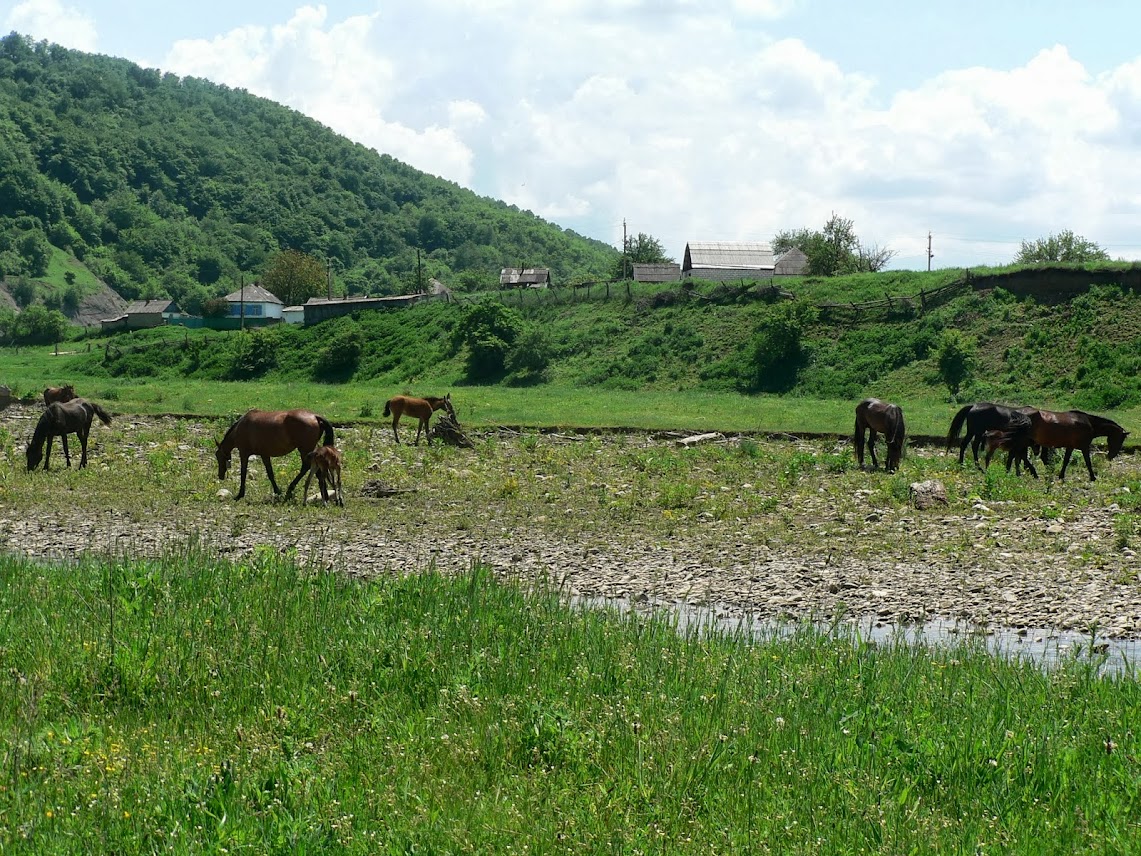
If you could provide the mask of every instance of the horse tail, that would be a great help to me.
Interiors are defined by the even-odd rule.
[[[322,445],[329,446],[334,446],[334,430],[332,424],[323,417],[318,414],[317,421],[319,426],[323,431],[323,441]]]
[[[973,405],[965,405],[956,414],[951,424],[947,440],[947,447],[950,448],[957,439],[964,422]]]
[[[112,415],[98,404],[93,402],[91,404],[95,414],[101,421],[105,425],[109,426],[112,422]]]
[[[383,412],[383,416],[388,417],[392,415],[390,408],[391,399],[385,403],[385,406]]]

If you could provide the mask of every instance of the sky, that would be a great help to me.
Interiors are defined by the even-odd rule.
[[[1098,244],[1114,258],[1141,259],[1141,19],[1141,3],[1113,0],[1085,3],[1056,0],[928,0],[927,4],[838,0],[343,0],[311,5],[265,0],[175,2],[135,0],[0,0],[0,30],[239,88],[292,107],[358,143],[619,248],[624,232],[650,234],[679,262],[689,240],[769,241],[783,230],[820,229],[833,214],[849,219],[865,245],[894,250],[893,269],[1007,264],[1023,242],[1070,230]]]

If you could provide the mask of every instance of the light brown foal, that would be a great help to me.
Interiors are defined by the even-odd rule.
[[[328,490],[331,486],[335,493],[335,502],[343,508],[342,467],[342,452],[330,445],[324,445],[318,447],[309,453],[310,469],[305,485],[303,495],[303,504],[307,501],[309,488],[314,475],[316,475],[321,493],[323,502],[327,504],[329,499]]]

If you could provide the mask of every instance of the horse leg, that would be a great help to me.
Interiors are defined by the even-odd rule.
[[[873,470],[878,469],[878,461],[876,453],[876,448],[877,432],[873,429],[869,429],[868,442],[868,450],[870,454]]]
[[[1089,448],[1088,447],[1081,449],[1088,470],[1091,482],[1096,480],[1096,478],[1092,465],[1091,457]]]
[[[400,443],[397,428],[402,414],[398,411],[393,411],[392,425],[395,441],[398,445]]]
[[[959,460],[959,465],[962,466],[965,460],[965,453],[972,436],[969,430],[964,437],[960,445]]]
[[[86,468],[87,463],[87,451],[88,431],[79,431],[78,434],[81,444],[81,458],[78,469]],[[66,443],[66,434],[65,436],[65,445]]]
[[[329,500],[327,475],[324,471],[320,471],[317,475],[319,487],[321,493],[323,504],[327,505]]]
[[[984,441],[984,437],[982,433],[979,433],[972,435],[972,453],[976,468],[980,468],[979,461],[979,453]]]
[[[1072,448],[1067,448],[1064,456],[1063,463],[1059,477],[1060,480],[1064,480],[1066,470],[1071,458],[1073,450]]]
[[[49,470],[50,457],[54,436],[49,434],[48,436],[43,466],[44,472]]]
[[[260,455],[261,459],[265,468],[274,493],[276,495],[280,495],[281,491],[276,481],[271,458],[269,455]],[[290,485],[286,497],[287,499],[290,495],[297,482],[304,473],[306,468],[303,469],[300,475]]]
[[[421,427],[423,428],[427,444],[430,445],[431,443],[430,429],[429,424],[431,416],[431,412],[429,415],[421,420]]]
[[[417,433],[415,441],[415,445],[419,446],[418,445],[421,434],[424,429],[427,420],[419,417],[418,424]],[[429,442],[430,445],[430,439]]]
[[[1021,451],[1021,455],[1020,462],[1024,463],[1032,476],[1037,480],[1039,477],[1029,455],[1029,447],[1024,447]]]
[[[303,491],[302,503],[303,507],[307,502],[307,500],[311,483],[315,470],[311,469],[307,477]]]
[[[238,452],[240,460],[240,485],[238,493],[235,498],[239,500],[245,496],[248,467],[248,457],[240,448]]]
[[[310,455],[298,449],[300,455],[302,460],[302,466],[299,472],[289,485],[286,492],[286,499],[291,497],[296,486],[300,481],[312,468],[312,459]],[[270,474],[271,483],[273,481],[272,467],[267,456],[265,458],[267,470]],[[276,492],[281,493],[277,489],[275,481],[274,486]],[[320,475],[318,472],[318,477],[320,480]]]
[[[865,442],[864,431],[857,421],[854,437],[854,442],[856,449],[857,460],[859,469],[863,469],[864,465],[864,448]]]
[[[336,501],[340,507],[344,507],[343,496],[343,491],[341,470],[339,468],[334,471],[333,477],[335,483]]]

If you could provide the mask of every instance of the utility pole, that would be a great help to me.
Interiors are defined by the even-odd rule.
[[[622,271],[622,275],[624,279],[626,278],[627,270],[628,238],[627,237],[627,225],[625,217],[623,220],[623,248]]]
[[[927,256],[928,260],[927,267],[928,272],[932,271],[931,270],[931,261],[933,257],[932,248],[932,234],[929,230],[928,237]]]
[[[244,273],[240,278],[240,330],[244,331],[245,308],[244,303],[244,290],[245,286],[244,279]]]

